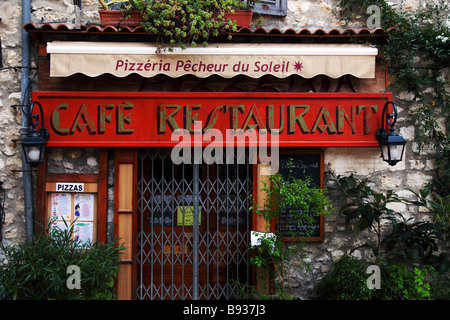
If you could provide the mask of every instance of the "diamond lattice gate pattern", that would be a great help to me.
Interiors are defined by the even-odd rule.
[[[250,254],[249,250],[251,219],[249,196],[252,192],[252,169],[247,157],[234,150],[234,164],[197,164],[174,164],[171,159],[171,149],[150,148],[141,150],[139,154],[138,207],[139,213],[137,245],[138,277],[137,298],[142,299],[238,299],[242,288],[248,288],[251,281]]]

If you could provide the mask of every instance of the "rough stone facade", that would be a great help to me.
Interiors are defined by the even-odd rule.
[[[16,171],[21,169],[20,146],[14,140],[19,138],[21,116],[20,107],[13,106],[21,104],[20,68],[14,68],[21,66],[21,0],[0,0],[0,10],[1,14],[0,29],[3,67],[0,72],[0,179],[6,192],[5,212],[6,218],[2,230],[4,244],[19,243],[25,240],[25,227],[22,174]],[[376,190],[383,191],[390,189],[397,190],[399,195],[406,197],[412,197],[406,188],[418,189],[433,179],[436,169],[433,159],[433,151],[425,149],[420,154],[416,154],[418,144],[414,141],[416,125],[407,112],[415,103],[407,92],[394,92],[395,101],[400,108],[399,120],[396,127],[400,129],[400,133],[408,142],[404,161],[392,167],[383,162],[379,157],[379,150],[375,148],[325,148],[326,171],[331,171],[336,175],[348,175],[352,173],[359,177],[367,177],[372,181]],[[352,230],[346,227],[336,211],[334,214],[325,218],[325,241],[321,243],[311,243],[306,246],[307,260],[311,265],[311,272],[307,273],[293,269],[288,275],[288,282],[291,292],[303,298],[308,298],[308,290],[312,288],[315,282],[327,272],[334,261],[354,247],[362,244],[362,239],[368,235],[360,235],[357,239]],[[261,26],[267,29],[274,28],[299,30],[303,28],[318,29],[342,28],[342,22],[337,19],[333,13],[336,8],[336,0],[288,0],[288,14],[285,18],[267,17]],[[49,155],[49,172],[62,173],[76,172],[85,173],[98,173],[98,153],[96,149],[53,149]],[[32,23],[63,23],[69,25],[75,23],[75,14],[72,0],[31,0]],[[83,0],[83,9],[80,17],[83,24],[99,24],[98,0]],[[108,222],[111,230],[112,223],[113,179],[113,165],[110,165],[109,190],[108,194],[109,204]],[[420,217],[416,207],[399,204],[395,209],[410,217]],[[416,0],[404,0],[403,7],[407,9],[416,8],[420,1]],[[353,255],[370,260],[370,252],[358,250]],[[348,26],[357,28],[366,26],[362,16],[360,21]],[[327,186],[332,188],[332,183],[328,181]],[[327,172],[326,179],[331,176]]]
[[[20,149],[17,148],[18,144],[12,141],[20,137],[19,131],[21,120],[20,107],[12,107],[21,103],[21,69],[8,68],[21,66],[21,12],[20,1],[15,0],[13,1],[0,1],[0,8],[1,16],[0,27],[2,61],[3,67],[0,71],[0,142],[0,179],[3,183],[2,187],[6,191],[5,212],[5,223],[2,228],[3,238],[3,242],[9,242],[18,243],[25,240],[25,226],[22,179],[22,174],[12,170],[21,170]]]

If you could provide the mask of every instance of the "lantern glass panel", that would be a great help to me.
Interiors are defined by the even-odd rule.
[[[386,144],[380,146],[381,148],[382,157],[384,161],[387,161],[389,158],[389,150],[388,145],[384,145]]]
[[[389,146],[390,154],[390,160],[395,160],[400,161],[402,158],[403,150],[403,146],[401,145],[391,145]]]
[[[39,147],[31,147],[25,152],[27,152],[27,156],[30,162],[35,162],[39,161],[40,157],[40,151],[41,151]]]

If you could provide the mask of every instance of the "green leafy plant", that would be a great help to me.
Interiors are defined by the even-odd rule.
[[[428,199],[428,192],[423,190],[415,194],[419,197],[419,201],[413,201],[399,198],[391,189],[382,194],[372,189],[368,179],[357,179],[352,174],[347,177],[340,176],[334,177],[342,193],[338,198],[344,198],[346,203],[341,209],[341,214],[345,216],[345,223],[348,225],[352,224],[357,235],[363,230],[368,230],[376,235],[375,243],[370,241],[359,247],[369,247],[376,258],[376,264],[387,263],[387,258],[404,257],[414,262],[434,263],[443,272],[448,271],[448,255],[445,248],[448,241],[449,208],[441,198],[437,198],[438,202]],[[436,218],[432,222],[423,220],[415,221],[411,218],[407,219],[401,214],[389,208],[389,204],[396,202],[424,206],[428,206]],[[439,252],[438,243],[443,243],[444,248],[437,258],[434,253]],[[383,221],[388,222],[388,226],[382,227]]]
[[[381,290],[377,290],[373,292],[373,299],[396,300],[428,300],[445,298],[445,294],[441,290],[442,283],[438,283],[442,280],[431,266],[426,266],[422,268],[415,267],[413,268],[408,268],[404,265],[395,265],[382,269],[382,279]],[[448,288],[446,288],[447,292],[446,294],[448,298]]]
[[[421,227],[421,232],[428,232],[433,235],[432,243],[428,244],[434,250],[424,250],[430,247],[423,247],[419,252],[421,258],[427,263],[432,265],[442,273],[446,272],[450,270],[450,258],[448,252],[448,248],[450,241],[450,194],[443,197],[436,193],[432,193],[430,185],[427,187],[416,192],[412,190],[408,189],[410,191],[417,197],[418,201],[410,201],[409,203],[425,208],[431,218],[431,222],[427,223],[425,222]],[[432,251],[441,251],[438,256],[434,255]]]
[[[424,261],[432,256],[433,252],[438,250],[437,245],[436,229],[435,224],[421,221],[408,223],[403,221],[399,222],[393,221],[392,222],[392,229],[390,233],[386,235],[382,242],[386,255],[391,256],[403,256],[413,262],[419,261],[420,259]]]
[[[429,266],[410,268],[404,265],[385,266],[381,267],[380,283],[380,289],[368,289],[367,284],[368,275],[367,270],[368,265],[362,261],[349,255],[345,255],[334,262],[330,270],[314,287],[314,297],[318,299],[339,300],[418,300],[449,299],[450,293],[448,289],[450,278],[446,275],[438,274],[433,267]]]
[[[345,255],[334,262],[330,270],[314,287],[314,296],[319,299],[336,300],[370,300],[373,292],[368,288],[366,283],[368,275],[366,274],[367,267],[361,260],[349,255]]]
[[[260,190],[266,193],[266,197],[263,207],[252,201],[253,205],[250,209],[255,211],[266,223],[266,231],[270,231],[274,221],[278,219],[281,211],[285,213],[285,220],[278,223],[284,225],[283,233],[276,231],[274,236],[265,235],[260,238],[260,245],[254,246],[255,256],[250,260],[256,265],[264,270],[274,270],[279,286],[276,288],[278,292],[278,296],[283,299],[289,298],[286,289],[285,279],[287,264],[284,262],[289,259],[291,266],[308,269],[308,264],[303,260],[307,256],[301,251],[305,244],[300,241],[294,244],[288,245],[285,240],[289,235],[286,226],[288,217],[299,225],[305,226],[304,238],[308,237],[313,230],[314,216],[326,214],[330,214],[332,210],[325,196],[325,190],[312,186],[310,179],[303,180],[294,178],[290,175],[285,178],[280,174],[276,174],[269,177],[269,183],[262,181],[263,186]],[[292,160],[287,166],[292,167]]]
[[[120,256],[123,246],[119,245],[117,238],[109,243],[87,243],[81,244],[73,238],[73,222],[66,230],[50,229],[50,222],[45,233],[38,235],[33,239],[17,246],[0,246],[5,258],[0,264],[0,299],[29,300],[115,299],[114,281],[117,274],[120,270]],[[68,276],[67,269],[71,265],[80,267],[80,289],[69,289],[67,285]]]
[[[386,193],[379,193],[373,190],[370,186],[370,181],[367,179],[360,180],[351,175],[347,177],[343,176],[333,177],[337,183],[342,194],[338,196],[338,199],[345,198],[346,204],[341,207],[341,214],[345,216],[345,223],[348,225],[353,224],[355,233],[358,235],[362,230],[368,230],[376,235],[376,243],[368,242],[360,247],[368,247],[373,251],[377,265],[384,254],[381,249],[383,236],[382,233],[382,221],[385,220],[395,223],[395,216],[403,217],[388,207],[389,203],[399,202],[401,201],[395,193],[391,190],[386,191]]]
[[[186,45],[195,46],[201,42],[205,47],[208,46],[208,41],[213,37],[218,37],[220,33],[228,34],[227,39],[232,40],[232,32],[237,30],[236,22],[229,19],[225,19],[225,13],[241,9],[247,10],[251,8],[257,0],[248,1],[238,0],[158,0],[130,0],[123,3],[122,8],[126,19],[132,11],[137,10],[141,12],[145,22],[141,24],[147,32],[157,37],[157,42],[161,49],[168,47],[171,51],[175,45],[185,50]],[[103,3],[106,7],[110,4],[118,1],[113,0],[109,3]]]

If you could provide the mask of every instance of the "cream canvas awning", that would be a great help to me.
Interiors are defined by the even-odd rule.
[[[239,75],[244,75],[254,78],[258,78],[265,75],[272,75],[279,78],[283,78],[293,75],[309,78],[319,75],[326,75],[332,78],[338,78],[344,75],[352,75],[359,78],[375,78],[375,60],[378,50],[370,46],[357,44],[211,44],[207,47],[193,47],[183,50],[176,48],[173,52],[165,51],[159,53],[155,44],[150,43],[82,42],[56,41],[47,44],[47,51],[50,55],[50,77],[65,77],[78,73],[93,77],[108,73],[118,77],[124,77],[134,73],[147,77],[163,74],[173,77],[178,77],[189,74],[204,78],[215,74],[225,78],[229,78]]]

